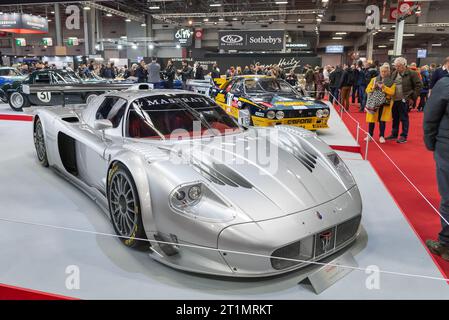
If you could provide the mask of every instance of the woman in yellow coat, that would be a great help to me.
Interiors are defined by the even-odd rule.
[[[395,83],[390,77],[391,72],[389,64],[385,64],[380,67],[380,75],[376,77],[372,78],[366,90],[367,94],[371,93],[376,89],[380,89],[385,93],[387,102],[373,113],[367,112],[366,117],[366,121],[369,125],[369,136],[365,140],[369,140],[374,136],[375,123],[379,122],[380,137],[379,140],[380,143],[385,143],[385,132],[386,122],[392,121],[392,107],[394,102],[393,97],[395,93],[396,87]]]

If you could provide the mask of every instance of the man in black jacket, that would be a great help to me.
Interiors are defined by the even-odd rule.
[[[427,239],[426,244],[431,252],[440,256],[445,260],[449,261],[449,76],[446,76],[437,82],[428,101],[424,110],[424,141],[427,149],[434,152],[434,158],[436,163],[438,188],[441,196],[440,210],[442,228],[437,241]]]
[[[166,68],[163,73],[164,76],[166,81],[165,83],[165,87],[168,89],[173,89],[173,84],[176,73],[176,70],[174,65],[171,59],[170,58],[167,62],[167,64]]]
[[[430,86],[431,89],[434,89],[433,88],[438,81],[442,78],[448,75],[449,65],[449,57],[447,57],[442,67],[435,70],[434,71],[432,74]]]
[[[329,100],[332,104],[334,100],[334,97],[338,102],[339,96],[339,85],[343,71],[341,67],[337,65],[334,71],[332,71],[329,75],[329,85],[331,93]]]
[[[185,90],[189,90],[189,89],[186,83],[188,82],[186,81],[193,78],[193,68],[189,66],[188,62],[187,60],[183,60],[182,63],[182,69],[180,70],[178,70],[178,72],[181,76],[182,82],[182,88]]]

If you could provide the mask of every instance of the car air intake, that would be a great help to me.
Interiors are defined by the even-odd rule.
[[[361,217],[360,215],[342,223],[320,232],[302,239],[299,241],[289,244],[276,250],[272,253],[271,264],[274,269],[281,270],[301,264],[307,264],[307,261],[317,260],[338,250],[355,238],[357,232],[361,221]]]
[[[223,164],[211,162],[210,164],[200,161],[194,158],[191,163],[193,168],[205,178],[209,181],[221,185],[225,185],[233,187],[241,187],[249,189],[253,187],[252,184],[239,174],[227,166]]]

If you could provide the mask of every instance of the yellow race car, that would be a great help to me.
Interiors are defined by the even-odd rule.
[[[305,96],[290,85],[286,81],[267,76],[259,75],[247,75],[234,77],[224,82],[218,87],[211,90],[211,96],[215,99],[216,103],[220,106],[229,114],[238,120],[240,124],[247,126],[251,125],[258,126],[290,125],[304,128],[310,130],[314,130],[328,128],[328,121],[330,114],[330,110],[329,106],[322,102]]]

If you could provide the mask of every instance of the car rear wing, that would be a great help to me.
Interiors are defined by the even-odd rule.
[[[110,83],[92,84],[83,83],[79,84],[61,84],[57,85],[41,84],[22,84],[22,90],[24,94],[32,94],[42,92],[53,92],[60,93],[63,97],[63,106],[65,106],[65,93],[86,92],[104,92],[121,90],[125,90],[131,87],[134,84],[128,83],[124,84],[116,83]]]

